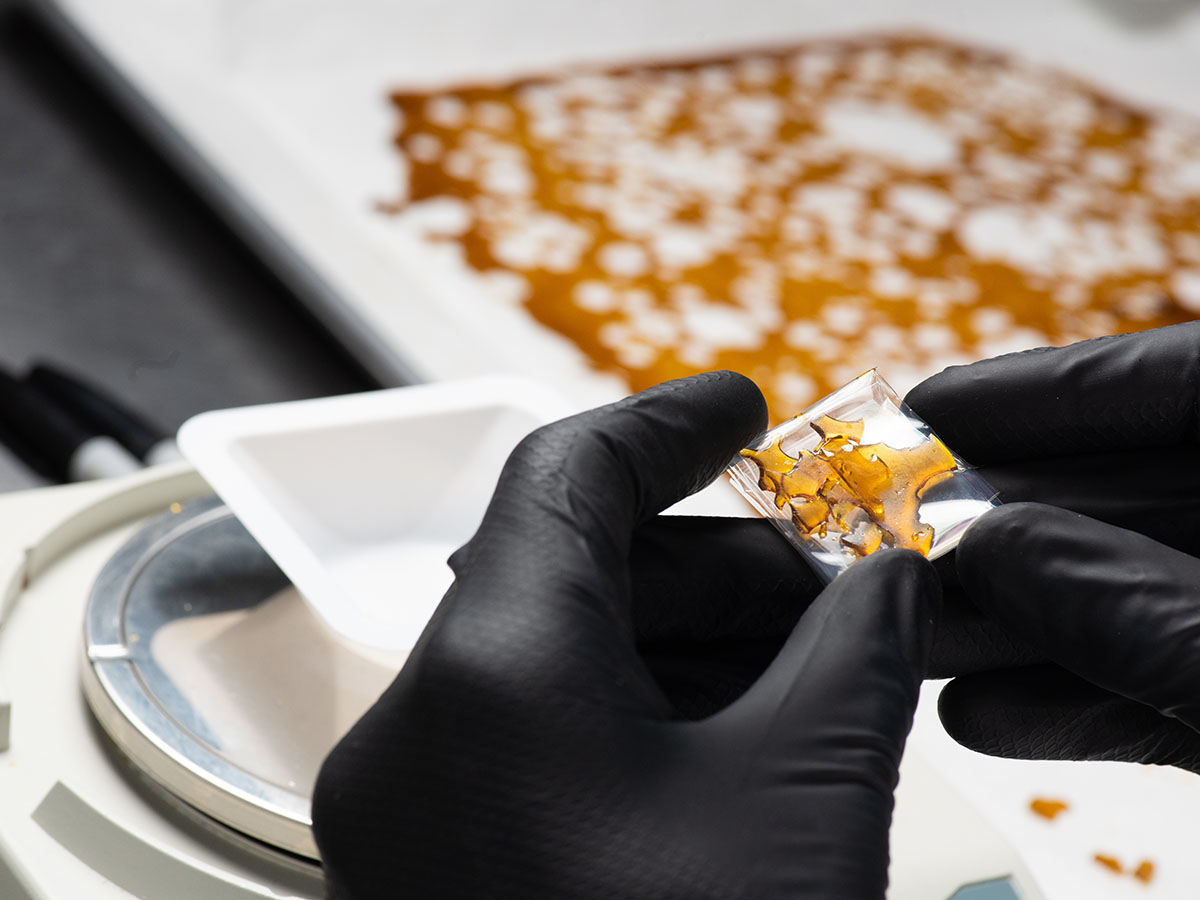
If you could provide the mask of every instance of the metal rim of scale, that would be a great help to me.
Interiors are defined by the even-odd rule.
[[[167,513],[150,521],[105,564],[92,588],[85,615],[82,676],[84,696],[101,726],[120,751],[154,782],[203,815],[266,844],[305,859],[295,861],[307,867],[320,858],[311,831],[310,798],[253,774],[200,739],[161,698],[173,690],[170,684],[156,684],[154,668],[138,663],[142,636],[128,627],[129,599],[136,585],[167,549],[182,541],[195,540],[207,529],[236,519],[217,497],[212,497],[186,504],[179,513]],[[262,553],[264,567],[274,568],[267,555],[254,545]]]

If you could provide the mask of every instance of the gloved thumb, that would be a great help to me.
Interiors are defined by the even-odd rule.
[[[898,769],[928,663],[941,595],[940,583],[930,563],[912,551],[885,551],[854,565],[827,587],[802,617],[775,661],[742,698],[712,720],[713,725],[744,735],[752,744],[744,750],[751,790],[772,792],[778,799],[778,827],[772,829],[768,863],[793,891],[790,896],[815,896],[836,886],[841,897],[882,896],[887,869],[860,865],[854,860],[887,858],[888,830]],[[789,835],[806,835],[804,852],[789,842]],[[844,851],[854,845],[863,855]]]

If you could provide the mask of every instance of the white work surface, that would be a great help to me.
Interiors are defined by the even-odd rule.
[[[867,31],[917,29],[1008,51],[1071,72],[1138,104],[1200,112],[1200,5],[1183,0],[869,0],[841,4],[824,0],[544,0],[404,2],[363,0],[52,0],[139,99],[128,103],[256,247],[386,382],[412,371],[431,380],[500,371],[546,379],[583,406],[609,399],[625,389],[617,377],[598,375],[570,343],[536,323],[524,310],[484,296],[477,277],[436,264],[428,250],[397,219],[378,214],[375,202],[396,199],[402,188],[401,162],[390,141],[396,122],[386,97],[389,88],[434,86],[543,71],[561,64],[669,58]],[[1117,12],[1129,8],[1176,11],[1169,24],[1133,29]]]
[[[1200,777],[1177,769],[1123,764],[997,760],[962,748],[947,736],[937,717],[936,702],[942,683],[926,683],[909,746],[931,761],[940,773],[982,812],[1017,849],[1048,900],[1127,900],[1195,900],[1200,882],[1200,859],[1194,850],[1200,828]],[[1145,858],[1154,861],[1157,871],[1149,887],[1127,875],[1119,877],[1093,861],[1096,852],[1118,858],[1129,871]],[[1034,797],[1062,799],[1071,807],[1051,822],[1034,815],[1028,805]]]

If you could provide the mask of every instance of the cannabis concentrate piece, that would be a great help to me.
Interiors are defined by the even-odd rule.
[[[729,472],[735,485],[757,510],[769,517],[827,581],[866,555],[892,548],[910,549],[934,560],[954,547],[972,520],[997,504],[994,491],[945,446],[924,421],[915,415],[873,369],[768,432],[753,446],[744,450]]]

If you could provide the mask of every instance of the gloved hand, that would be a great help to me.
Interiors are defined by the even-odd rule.
[[[763,551],[744,539],[748,523],[698,522],[643,524],[668,505],[714,478],[765,425],[764,401],[750,382],[728,372],[676,381],[537,431],[511,455],[478,534],[451,559],[457,578],[398,678],[327,759],[314,792],[314,832],[324,860],[330,897],[345,900],[380,898],[768,898],[882,898],[886,883],[888,832],[897,770],[929,653],[940,587],[930,565],[916,554],[893,550],[861,563],[816,598],[765,673],[736,701],[702,722],[681,715],[638,651],[630,604],[669,576],[641,568],[665,544],[678,561],[671,593],[642,624],[683,640],[741,629],[737,607],[755,604],[739,581],[764,559],[772,579],[771,548],[791,552],[789,571],[803,573],[803,564],[782,541]],[[690,537],[689,553],[682,554],[679,527]]]
[[[1200,768],[1200,322],[1135,334],[1097,339],[1064,348],[1031,351],[946,370],[914,389],[906,400],[949,445],[981,470],[1008,504],[976,521],[956,551],[958,572],[967,595],[986,616],[1008,631],[1014,647],[1030,648],[1044,663],[1030,667],[1027,653],[990,662],[990,670],[954,680],[942,693],[939,710],[945,727],[958,741],[981,752],[1014,758],[1122,760]]]

